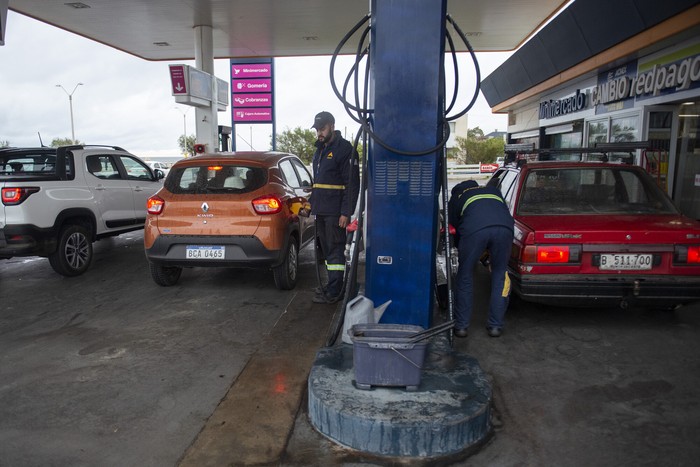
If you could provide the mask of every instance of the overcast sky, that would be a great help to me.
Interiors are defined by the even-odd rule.
[[[194,109],[175,103],[171,93],[168,65],[172,63],[194,64],[194,62],[150,62],[10,11],[8,15],[5,45],[0,47],[0,141],[8,141],[13,146],[39,146],[39,135],[47,146],[55,138],[71,138],[69,98],[56,84],[61,84],[70,94],[79,82],[85,83],[73,92],[73,113],[76,140],[90,144],[107,144],[120,146],[141,157],[179,155],[178,138],[183,133],[186,122],[188,134],[195,134]],[[317,111],[328,110],[336,116],[336,129],[343,131],[348,139],[357,132],[358,126],[345,112],[332,90],[329,78],[330,57],[280,58],[275,60],[277,133],[298,127],[309,128]],[[238,149],[243,149],[268,150],[273,126],[240,124],[236,128]],[[469,128],[478,126],[486,133],[497,130],[506,131],[506,116],[493,114],[481,95],[468,117]],[[478,55],[483,78],[509,57],[507,53],[482,53]],[[230,81],[229,60],[215,60],[215,74],[226,82]],[[218,113],[219,125],[231,125],[230,106],[228,111]],[[461,108],[468,103],[470,96],[460,96]]]

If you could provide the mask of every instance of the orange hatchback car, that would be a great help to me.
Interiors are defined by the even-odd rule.
[[[183,159],[173,165],[161,189],[148,200],[144,237],[145,250],[153,280],[161,286],[173,286],[179,279],[184,267],[221,267],[270,268],[273,273],[275,284],[279,289],[292,289],[296,286],[299,250],[314,239],[313,219],[299,215],[300,208],[306,204],[312,189],[312,177],[299,158],[290,154],[275,152],[239,152],[207,154]]]

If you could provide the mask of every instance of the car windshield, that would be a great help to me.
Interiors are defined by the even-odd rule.
[[[254,191],[266,184],[266,171],[262,168],[243,165],[228,164],[221,165],[185,166],[171,169],[165,181],[165,186],[172,194],[204,194],[227,193],[244,193]]]
[[[516,212],[520,215],[566,214],[678,214],[677,210],[670,200],[654,182],[642,172],[622,167],[609,167],[538,169],[530,170],[524,183]]]

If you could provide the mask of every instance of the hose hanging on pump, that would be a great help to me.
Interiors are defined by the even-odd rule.
[[[349,268],[344,278],[343,299],[329,330],[326,347],[334,344],[342,327],[346,306],[357,294],[357,266],[364,227],[365,193],[367,189],[367,137],[385,149],[395,154],[409,156],[423,156],[442,150],[443,154],[441,179],[443,195],[446,267],[448,291],[448,306],[449,320],[453,319],[452,268],[451,243],[447,210],[448,197],[447,190],[447,155],[445,147],[450,135],[449,121],[455,120],[466,114],[473,106],[479,94],[480,71],[475,53],[466,36],[450,16],[446,17],[468,49],[474,64],[476,76],[476,84],[473,96],[468,105],[454,116],[447,116],[456,103],[459,87],[459,79],[457,54],[451,34],[446,29],[446,39],[450,46],[455,75],[455,86],[450,104],[444,111],[443,117],[440,123],[442,127],[442,139],[436,146],[422,151],[406,151],[389,146],[371,129],[371,117],[374,111],[368,108],[369,66],[366,66],[364,83],[363,102],[361,106],[358,74],[362,60],[366,58],[370,62],[371,46],[364,45],[370,30],[370,25],[365,28],[357,45],[354,63],[344,81],[342,93],[338,89],[335,79],[336,60],[344,46],[357,31],[371,19],[369,13],[359,21],[341,40],[333,53],[329,69],[331,85],[336,96],[342,103],[348,115],[361,126],[356,137],[353,147],[357,148],[361,134],[363,141],[362,161],[361,166],[358,215],[357,217],[358,227],[351,242],[351,258]],[[348,101],[347,94],[351,78],[354,85],[354,104]],[[450,333],[450,345],[453,338]]]

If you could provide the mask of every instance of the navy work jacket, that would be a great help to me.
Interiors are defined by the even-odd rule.
[[[313,189],[310,199],[311,213],[315,215],[344,216],[350,217],[354,213],[359,187],[359,173],[357,157],[353,157],[354,149],[351,144],[341,136],[341,131],[335,130],[333,139],[329,145],[325,146],[317,140],[316,145],[317,149],[314,154],[312,162],[314,181]]]
[[[514,227],[514,220],[498,188],[488,186],[480,187],[473,181],[466,181],[459,184],[453,188],[451,197],[448,204],[449,222],[456,227],[460,236],[465,237],[484,228],[494,226],[502,226],[508,228],[512,231]]]

